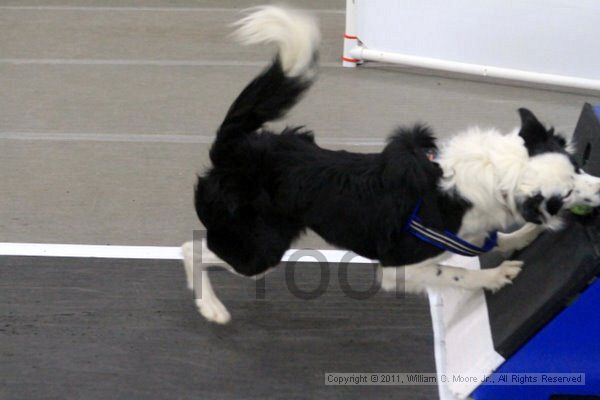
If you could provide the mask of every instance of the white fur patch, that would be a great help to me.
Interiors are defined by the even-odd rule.
[[[600,207],[600,178],[593,176],[581,171],[581,173],[575,175],[573,192],[569,197],[569,207],[576,205],[585,205],[593,207]]]
[[[473,205],[464,218],[459,234],[476,243],[483,240],[488,231],[507,228],[511,224],[524,222],[519,209],[519,204],[528,198],[539,194],[545,198],[538,211],[543,217],[543,224],[545,228],[556,230],[563,226],[563,219],[558,215],[550,215],[546,209],[546,200],[556,196],[564,199],[564,209],[576,204],[587,204],[595,206],[600,204],[600,179],[583,174],[576,174],[572,163],[564,153],[546,153],[530,157],[517,130],[505,135],[494,129],[483,130],[478,128],[472,128],[448,140],[441,148],[438,161],[444,172],[441,182],[442,189],[451,192],[455,191]]]
[[[287,76],[294,77],[306,74],[313,64],[313,58],[320,39],[320,34],[315,19],[310,16],[299,11],[273,6],[263,6],[252,9],[255,11],[235,23],[238,28],[233,34],[239,42],[246,45],[251,44],[275,43],[278,47],[282,67]]]
[[[483,130],[475,127],[455,136],[442,145],[438,161],[444,172],[444,176],[441,183],[443,189],[450,192],[455,191],[474,205],[467,214],[460,232],[466,236],[485,234],[491,230],[505,227],[514,222],[514,217],[517,213],[515,198],[515,191],[522,173],[530,160],[522,138],[516,134],[505,135],[494,129]]]

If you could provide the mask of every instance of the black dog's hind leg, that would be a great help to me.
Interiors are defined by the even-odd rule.
[[[189,289],[195,291],[195,303],[200,313],[210,321],[222,324],[229,322],[230,315],[226,308],[217,297],[212,287],[207,269],[211,266],[217,266],[239,275],[254,278],[261,277],[269,270],[279,264],[283,255],[300,232],[300,228],[296,226],[290,226],[274,228],[267,225],[259,218],[255,218],[252,225],[244,225],[239,221],[228,221],[231,225],[225,225],[207,232],[207,239],[200,242],[187,242],[182,247],[186,276]],[[219,257],[215,253],[221,254],[225,260]]]
[[[199,311],[207,320],[221,324],[225,324],[230,321],[230,315],[226,308],[217,297],[212,287],[208,273],[208,267],[213,266],[222,266],[226,269],[231,270],[231,268],[210,251],[206,246],[204,239],[202,242],[186,242],[182,247],[183,261],[186,274],[188,288],[194,292],[195,298],[195,303]]]

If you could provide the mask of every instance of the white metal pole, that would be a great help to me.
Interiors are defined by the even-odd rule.
[[[344,45],[342,61],[344,67],[355,67],[361,60],[351,56],[351,50],[358,45],[358,40],[356,34],[356,19],[355,8],[356,10],[355,0],[346,0],[346,25],[344,37]]]
[[[495,78],[529,82],[541,84],[583,89],[600,90],[600,80],[589,79],[542,73],[526,71],[514,69],[473,64],[416,56],[368,49],[357,45],[350,50],[350,57],[362,60],[393,63],[407,66],[460,73]]]

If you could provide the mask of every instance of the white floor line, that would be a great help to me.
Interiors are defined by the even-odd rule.
[[[0,140],[39,141],[84,142],[88,141],[95,142],[148,143],[196,144],[211,144],[214,140],[214,135],[202,135],[191,132],[186,134],[128,134],[106,133],[95,133],[91,132],[87,133],[77,132],[72,133],[60,132],[4,132],[0,131]],[[317,135],[316,140],[319,145],[369,146],[377,147],[385,144],[385,139],[361,138],[350,138],[320,137]]]
[[[61,244],[21,243],[0,243],[0,255],[9,256],[31,256],[56,257],[108,258],[141,259],[182,259],[181,251],[179,247],[139,246],[121,246],[99,245]]]
[[[133,134],[101,133],[74,133],[52,132],[0,132],[0,139],[10,140],[31,141],[64,141],[68,142],[72,141],[113,142],[146,143],[203,144],[211,144],[214,140],[214,136],[198,135],[192,133],[188,134]]]
[[[142,59],[75,59],[53,58],[43,58],[39,59],[31,58],[0,58],[0,64],[11,65],[81,65],[85,66],[89,65],[106,66],[146,66],[169,67],[262,67],[267,65],[268,63],[264,61],[247,61],[225,60],[164,60]],[[342,62],[326,62],[318,64],[320,67],[329,68],[342,68]]]
[[[2,242],[0,246],[0,256],[25,256],[58,257],[94,258],[129,259],[147,259],[182,260],[181,247],[151,246],[123,246],[101,245],[67,244],[21,243],[14,243]],[[347,251],[339,250],[317,250],[289,249],[281,260],[284,262],[292,260],[302,263],[315,262],[315,257],[309,255],[318,252],[328,263],[338,263],[345,260],[352,263],[365,264],[373,264],[377,262],[358,256],[351,257]]]
[[[58,11],[137,11],[164,12],[244,12],[244,8],[203,7],[157,7],[113,6],[0,6],[0,10],[5,10]],[[345,14],[345,9],[306,9],[303,11],[319,14]]]

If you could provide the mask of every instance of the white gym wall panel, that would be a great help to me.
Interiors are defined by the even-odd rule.
[[[497,77],[600,90],[600,0],[594,0],[451,0],[348,0],[348,9],[354,21],[354,33],[363,45],[354,49],[351,56],[368,60],[387,61],[414,66]]]

